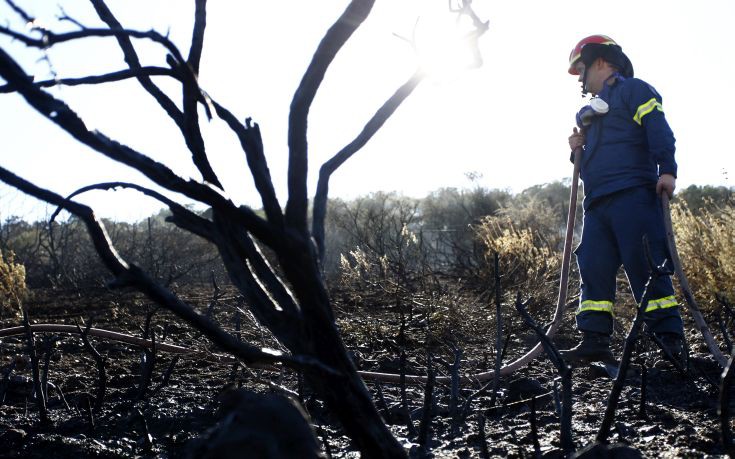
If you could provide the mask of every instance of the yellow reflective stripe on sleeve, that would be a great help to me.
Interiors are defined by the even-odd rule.
[[[651,98],[650,100],[645,103],[640,105],[637,109],[636,113],[632,119],[641,126],[643,117],[651,112],[655,109],[663,112],[662,106],[655,98]]]
[[[678,306],[678,303],[674,295],[658,299],[649,301],[645,310],[645,312],[650,312],[659,309],[663,309]]]
[[[580,304],[577,310],[576,315],[586,311],[594,311],[605,312],[613,314],[613,303],[610,301],[603,301],[584,300]]]

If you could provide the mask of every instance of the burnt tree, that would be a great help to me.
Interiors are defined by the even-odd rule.
[[[151,188],[124,182],[93,184],[65,197],[28,181],[0,166],[0,180],[34,197],[65,209],[85,223],[98,255],[114,276],[110,286],[136,288],[210,337],[213,343],[241,360],[245,364],[280,363],[298,369],[335,414],[364,457],[405,457],[406,453],[379,416],[368,391],[352,363],[338,331],[320,267],[328,178],[336,169],[364,145],[422,80],[423,72],[417,71],[377,110],[358,137],[322,166],[314,207],[313,228],[308,227],[307,171],[308,167],[307,115],[325,74],[337,53],[370,13],[375,0],[352,0],[321,41],[291,101],[288,134],[288,198],[284,208],[276,197],[258,124],[247,118],[244,122],[221,104],[209,97],[197,83],[206,27],[206,0],[195,0],[194,24],[189,54],[185,57],[173,42],[159,32],[126,29],[102,0],[90,0],[98,16],[108,27],[88,28],[68,17],[76,29],[59,34],[41,26],[11,0],[5,2],[31,27],[22,33],[0,24],[0,32],[30,47],[46,50],[54,45],[92,38],[116,40],[124,56],[126,68],[101,75],[35,81],[9,52],[0,47],[0,75],[6,82],[0,93],[18,93],[33,108],[84,145],[139,172],[160,187],[211,208],[211,218],[204,218]],[[95,217],[92,209],[73,200],[79,192],[117,187],[132,188],[165,204],[171,210],[170,222],[207,240],[217,248],[232,281],[246,299],[252,312],[291,353],[265,352],[238,340],[163,286],[156,283],[141,268],[121,258],[109,240],[102,222]],[[136,79],[180,131],[202,180],[184,179],[164,164],[87,126],[71,107],[43,89],[55,85],[103,84],[124,79]],[[207,154],[198,112],[201,105],[208,117],[218,116],[238,138],[261,200],[265,218],[247,206],[238,206],[228,199]],[[132,40],[146,40],[166,49],[166,66],[143,66]],[[181,86],[181,101],[178,105],[151,77],[168,77]],[[472,11],[468,0],[454,13],[470,15],[477,30],[467,39],[474,42],[487,27]],[[279,267],[272,267],[261,251],[262,247],[272,252]]]

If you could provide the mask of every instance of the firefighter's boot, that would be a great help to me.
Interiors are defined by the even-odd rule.
[[[660,340],[662,347],[662,353],[666,358],[666,353],[668,352],[672,358],[679,360],[683,359],[682,358],[683,352],[683,341],[682,336],[676,333],[668,333],[664,332],[656,335]]]
[[[606,334],[600,333],[583,331],[583,337],[581,342],[574,348],[560,351],[561,355],[566,361],[572,365],[594,362],[601,362],[607,364],[617,364],[610,349],[610,336]]]

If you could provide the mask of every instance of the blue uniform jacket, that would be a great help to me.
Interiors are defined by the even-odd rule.
[[[659,175],[667,173],[676,177],[677,167],[674,157],[675,149],[675,138],[665,118],[661,104],[662,98],[652,86],[637,78],[618,78],[612,85],[606,86],[599,96],[609,104],[609,112],[605,115],[594,118],[585,135],[586,143],[582,157],[581,172],[585,193],[584,206],[586,210],[597,198],[625,189],[638,186],[655,187]]]

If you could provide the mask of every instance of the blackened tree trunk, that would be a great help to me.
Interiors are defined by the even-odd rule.
[[[337,53],[369,15],[375,0],[352,0],[322,39],[295,93],[290,106],[288,138],[289,153],[288,198],[284,211],[276,196],[258,126],[248,118],[243,122],[199,87],[198,78],[206,25],[206,0],[196,0],[191,44],[187,58],[169,38],[155,31],[126,30],[103,0],[90,0],[105,28],[87,28],[71,18],[64,18],[79,29],[57,33],[37,26],[21,33],[0,24],[0,33],[25,45],[46,51],[60,43],[72,43],[93,38],[117,40],[127,68],[102,75],[34,81],[8,52],[0,47],[0,76],[8,83],[0,88],[0,93],[19,93],[29,105],[87,147],[142,174],[155,185],[212,208],[211,218],[204,218],[155,190],[133,183],[111,182],[88,185],[65,197],[27,181],[0,166],[0,179],[28,194],[71,212],[84,222],[99,256],[114,277],[111,287],[134,287],[205,334],[212,342],[247,364],[280,363],[304,372],[305,377],[335,415],[365,457],[403,457],[407,455],[378,414],[366,386],[354,367],[339,333],[321,271],[319,251],[323,246],[323,232],[329,176],[369,140],[422,80],[423,74],[417,70],[375,113],[358,137],[322,167],[311,232],[307,225],[307,177],[308,163],[307,120],[309,110],[326,72]],[[120,257],[92,209],[73,200],[78,193],[121,187],[136,190],[165,204],[171,211],[170,221],[215,245],[234,285],[241,291],[254,315],[291,353],[264,352],[236,338],[162,286],[152,281],[146,272]],[[83,120],[65,103],[42,89],[57,85],[97,85],[133,78],[156,102],[179,131],[202,180],[187,179],[148,156],[87,127]],[[264,209],[265,218],[246,206],[238,206],[224,196],[222,185],[210,163],[199,125],[199,105],[209,117],[218,116],[238,138]],[[132,39],[149,41],[163,48],[167,54],[165,66],[142,66]],[[168,78],[181,85],[179,104],[150,77]],[[469,14],[477,28],[474,40],[487,29],[487,23],[480,23],[466,0],[456,14]],[[11,6],[25,25],[37,23],[14,2]],[[275,254],[280,269],[272,268],[261,252],[263,246]]]

